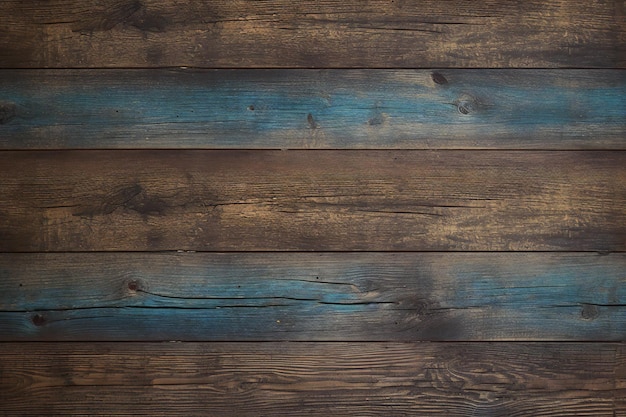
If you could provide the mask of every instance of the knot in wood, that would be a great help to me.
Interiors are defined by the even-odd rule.
[[[35,326],[43,326],[46,322],[46,320],[44,316],[40,314],[36,314],[32,317],[32,321]]]
[[[444,75],[438,72],[433,72],[432,74],[431,72],[431,77],[434,83],[440,85],[444,85],[448,83],[448,81]]]
[[[592,304],[584,304],[581,311],[581,317],[586,320],[593,320],[599,316],[599,311],[597,306]]]
[[[474,97],[470,96],[471,95],[464,94],[456,100],[455,104],[456,104],[458,112],[464,115],[467,115],[476,111],[478,106],[476,101]]]
[[[16,109],[16,105],[14,103],[6,102],[0,102],[0,124],[6,124],[15,117],[17,113]]]

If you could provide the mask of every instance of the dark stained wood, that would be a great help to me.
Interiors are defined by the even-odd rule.
[[[8,70],[0,72],[0,149],[123,148],[370,148],[426,149],[430,148],[551,149],[626,149],[626,71],[613,70],[253,70],[186,70]]]
[[[626,254],[470,253],[336,253],[332,254],[222,253],[217,254],[183,253],[82,253],[78,254],[0,254],[0,341],[75,340],[155,340],[241,341],[250,340],[335,340],[339,341],[498,340],[626,340]]]
[[[386,1],[290,0],[246,1],[221,0],[212,2],[153,0],[69,0],[37,1],[3,0],[0,4],[2,20],[0,42],[0,66],[7,68],[130,67],[188,66],[222,68],[243,67],[294,67],[341,68],[345,67],[408,68],[460,67],[625,67],[623,0],[582,0],[474,1]]]
[[[4,343],[0,346],[0,399],[5,415],[17,416],[46,415],[103,415],[268,416],[379,416],[432,415],[455,416],[615,416],[615,369],[618,344],[474,343],[429,343],[407,344],[371,343],[212,343],[206,344],[184,343],[114,343],[92,344]]]
[[[566,250],[621,251],[626,250],[626,152],[359,151],[162,151],[62,151],[4,152],[0,154],[0,250],[6,252],[23,251],[262,250],[364,250],[379,251],[418,250]]]
[[[626,343],[623,342],[619,347],[617,352],[617,363],[615,367],[616,385],[615,397],[616,399],[616,411],[615,416],[622,417],[626,416]]]

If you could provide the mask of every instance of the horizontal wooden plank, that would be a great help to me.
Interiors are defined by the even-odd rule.
[[[397,251],[402,250],[541,250],[622,251],[626,249],[626,152],[579,151],[573,152],[501,151],[261,151],[118,150],[112,151],[7,151],[0,153],[0,251],[127,251],[188,250],[208,251],[323,250]]]
[[[0,71],[0,149],[113,148],[370,148],[426,149],[430,148],[555,149],[594,148],[626,149],[626,72],[618,70],[405,70],[187,70],[13,70]]]
[[[0,254],[0,341],[84,340],[196,340],[200,341],[257,340],[417,341],[424,340],[626,340],[626,254],[474,253],[243,253],[173,253],[83,253],[79,254]]]
[[[0,400],[5,414],[13,416],[68,415],[303,416],[394,416],[417,415],[473,416],[615,416],[615,376],[617,344],[475,343],[420,343],[416,344],[360,343],[160,343],[51,344],[47,343],[1,343],[0,348]]]
[[[387,68],[436,67],[624,67],[626,62],[623,0],[530,0],[522,2],[480,1],[397,1],[375,0],[363,1],[312,0],[300,1],[274,0],[261,2],[220,0],[211,2],[154,0],[71,0],[37,1],[3,0],[0,4],[0,13],[3,17],[0,41],[0,62],[3,67],[135,67],[190,66],[222,68],[243,67],[383,67]]]

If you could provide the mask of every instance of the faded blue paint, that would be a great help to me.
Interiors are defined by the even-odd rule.
[[[292,97],[279,91],[254,91],[255,86],[250,84],[249,91],[241,92],[222,87],[203,90],[188,90],[174,86],[159,89],[137,90],[129,87],[123,91],[110,91],[99,89],[83,92],[67,91],[50,96],[26,98],[17,91],[6,91],[6,86],[0,90],[0,97],[26,108],[42,109],[34,119],[22,119],[21,126],[42,126],[60,124],[90,124],[108,126],[119,124],[166,123],[212,123],[233,128],[244,126],[262,130],[286,130],[307,128],[307,116],[310,112],[320,123],[320,128],[345,130],[368,123],[373,115],[385,113],[394,118],[394,123],[425,123],[438,125],[487,123],[499,121],[506,124],[540,127],[567,125],[571,123],[595,123],[625,125],[626,113],[626,88],[565,91],[555,88],[547,88],[534,92],[502,87],[474,92],[470,89],[449,89],[440,93],[438,100],[419,100],[409,95],[394,96],[395,91],[391,88],[389,93],[368,92],[366,97],[355,96],[351,91],[332,92],[328,99],[320,97]],[[458,113],[454,103],[465,94],[473,95],[477,99],[476,114],[463,115]],[[416,89],[415,94],[429,94],[428,89]]]
[[[565,306],[553,308],[541,308],[529,307],[513,311],[496,306],[439,312],[432,312],[422,320],[414,320],[407,325],[402,321],[404,312],[385,314],[359,306],[304,305],[298,308],[282,307],[203,309],[155,308],[106,308],[60,311],[39,311],[44,321],[39,327],[31,322],[35,312],[0,312],[0,341],[39,340],[98,340],[117,341],[134,340],[138,341],[163,340],[237,341],[256,340],[344,340],[370,341],[375,340],[419,341],[424,340],[569,340],[574,341],[591,340],[620,341],[626,334],[626,308],[598,306],[593,319],[581,317],[581,306]]]
[[[488,137],[540,143],[547,135],[564,141],[593,133],[614,141],[614,145],[622,149],[626,135],[626,77],[621,71],[567,72],[567,74],[585,74],[586,78],[575,78],[568,86],[565,77],[541,83],[547,73],[519,71],[519,80],[510,77],[511,71],[489,71],[493,78],[487,78],[474,71],[456,71],[459,80],[446,86],[434,86],[422,81],[430,72],[390,71],[358,71],[351,74],[364,74],[362,78],[346,76],[344,72],[325,74],[295,70],[285,71],[180,73],[177,77],[170,73],[152,80],[143,72],[124,72],[126,84],[115,79],[112,72],[104,72],[101,80],[78,76],[61,76],[41,90],[19,80],[19,70],[14,77],[0,78],[0,101],[16,103],[19,116],[0,126],[0,147],[11,148],[21,142],[28,148],[28,134],[34,137],[52,135],[61,127],[66,134],[64,138],[54,137],[56,144],[65,142],[68,146],[106,148],[125,137],[128,145],[139,139],[147,145],[153,135],[155,148],[164,145],[163,138],[175,131],[178,139],[169,146],[232,147],[276,147],[293,145],[293,140],[307,138],[316,131],[325,134],[323,146],[352,147],[360,139],[359,147],[388,147],[399,141],[414,140],[417,148],[421,140],[465,139],[469,125]],[[415,72],[416,83],[395,81],[390,75],[403,74],[409,78]],[[466,101],[469,114],[461,114],[457,108],[460,101]],[[378,132],[374,138],[362,138],[368,128]],[[275,138],[281,131],[296,138]]]
[[[81,254],[82,264],[72,265],[72,258],[62,254],[0,254],[0,340],[229,340],[475,340],[507,340],[524,338],[544,340],[622,340],[626,335],[626,255],[536,255],[520,253],[506,255],[507,262],[498,262],[502,254],[318,254],[193,254],[185,255]],[[45,325],[35,326],[31,319],[38,310],[46,319]],[[111,271],[98,265],[112,263],[116,258],[122,266]],[[137,282],[138,291],[131,291],[127,285],[132,280]]]
[[[496,268],[480,272],[461,269],[456,277],[460,284],[453,300],[466,300],[465,304],[453,304],[457,306],[471,306],[471,301],[480,298],[486,305],[511,308],[515,310],[525,308],[548,308],[556,306],[581,306],[586,303],[601,305],[622,305],[621,309],[626,309],[626,278],[621,267],[610,264],[605,265],[595,265],[591,268],[581,268],[580,266],[558,265],[551,265],[549,269],[543,267],[535,273],[521,273],[520,270]]]

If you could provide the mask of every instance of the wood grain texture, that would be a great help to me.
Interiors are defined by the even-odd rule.
[[[615,367],[616,389],[616,401],[615,406],[616,408],[615,417],[626,417],[626,343],[622,342],[619,346],[617,352],[617,363]]]
[[[346,67],[405,68],[460,67],[623,67],[626,61],[624,51],[624,6],[621,0],[494,1],[467,2],[460,0],[393,1],[377,0],[362,1],[310,0],[296,2],[284,0],[259,1],[214,1],[122,0],[90,1],[68,0],[38,1],[2,0],[0,4],[0,14],[3,18],[0,28],[0,64],[4,68],[134,67],[190,66],[219,68],[290,67],[342,68]]]
[[[622,251],[626,249],[626,152],[384,151],[133,151],[6,151],[0,154],[0,219],[0,251],[118,251],[195,250],[199,251],[320,250],[360,251],[437,250],[549,250]]]
[[[626,343],[622,342],[619,346],[617,353],[617,363],[615,368],[616,384],[616,411],[615,415],[618,417],[626,417]]]
[[[419,415],[472,416],[615,416],[615,374],[617,344],[475,343],[420,343],[416,344],[362,343],[231,343],[93,344],[1,343],[0,348],[0,396],[4,416],[69,415],[304,416],[396,416]]]
[[[182,70],[8,70],[0,72],[0,149],[121,148],[342,148],[392,148],[413,149],[444,148],[521,149],[626,149],[626,71],[614,70],[201,70]]]
[[[125,341],[195,340],[200,341],[291,340],[381,341],[456,340],[626,340],[626,254],[468,253],[368,253],[361,254],[253,253],[234,254],[165,253],[82,253],[78,254],[0,254],[0,341],[80,340]]]

